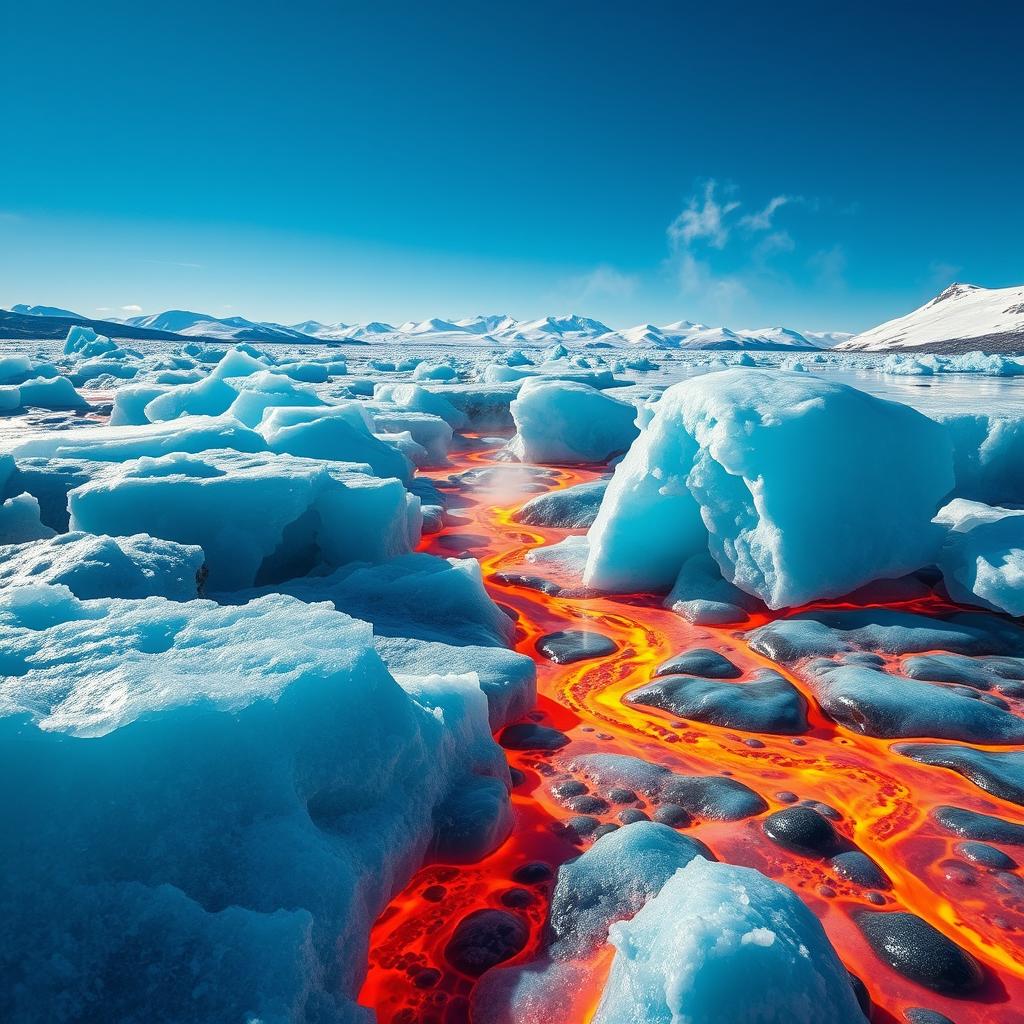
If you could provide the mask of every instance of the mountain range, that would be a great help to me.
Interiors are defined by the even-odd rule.
[[[588,348],[651,348],[671,350],[735,350],[796,351],[834,348],[841,351],[878,351],[890,349],[1024,351],[1024,287],[990,289],[957,282],[917,310],[857,335],[841,332],[802,332],[786,327],[729,328],[681,320],[663,325],[647,323],[616,330],[597,320],[573,313],[519,321],[505,314],[480,315],[458,319],[433,318],[394,325],[379,321],[357,324],[308,320],[288,325],[174,309],[120,320],[93,320],[59,307],[21,304],[0,311],[0,337],[29,338],[61,338],[75,322],[117,338],[167,340],[176,338],[231,343],[246,341],[258,344],[316,342],[366,344],[375,342],[471,346],[476,345],[542,347],[557,343]]]

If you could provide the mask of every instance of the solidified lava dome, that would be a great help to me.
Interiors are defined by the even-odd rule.
[[[0,753],[5,767],[0,1012],[2,1020],[392,1024],[976,1024],[1024,1020],[1024,515],[1024,414],[921,408],[846,383],[841,355],[786,369],[782,357],[693,353],[684,369],[563,348],[406,354],[392,362],[377,351],[158,343],[139,351],[77,327],[51,352],[0,354],[9,429],[0,434]]]

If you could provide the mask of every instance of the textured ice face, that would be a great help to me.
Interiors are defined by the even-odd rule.
[[[244,454],[222,451],[199,456],[178,454],[126,463],[115,473],[75,489],[69,495],[72,528],[98,534],[125,535],[140,533],[201,546],[207,557],[210,590],[232,590],[288,579],[308,572],[318,565],[335,566],[358,560],[381,560],[410,551],[420,534],[419,503],[396,479],[381,479],[360,471],[361,467],[272,454]]]
[[[592,545],[585,578],[588,585],[610,590],[668,589],[688,557],[710,550],[727,580],[776,608],[844,594],[873,579],[902,575],[930,561],[938,536],[929,520],[953,484],[951,446],[941,427],[915,411],[806,374],[729,369],[692,379],[670,387],[657,405],[655,415],[615,472],[590,535]]]
[[[814,915],[792,891],[749,868],[734,867],[696,858],[669,879],[658,894],[630,922],[613,925],[609,936],[616,953],[602,998],[593,1019],[596,1024],[712,1024],[723,1020],[735,1024],[863,1024],[864,1020],[846,972]]]
[[[987,506],[978,502],[956,499],[941,510],[935,521],[947,529],[938,564],[950,596],[960,603],[975,604],[1015,616],[1024,615],[1024,511]]]
[[[584,384],[532,377],[524,382],[511,408],[517,431],[509,446],[510,451],[522,461],[573,464],[601,463],[629,448],[638,433],[635,423],[637,412],[633,405],[620,401]]]
[[[144,1006],[148,1020],[200,1024],[215,1020],[365,1020],[354,1004],[371,922],[432,846],[450,856],[484,854],[510,825],[505,761],[490,737],[486,702],[474,676],[423,676],[396,683],[373,650],[370,628],[330,609],[275,594],[235,608],[204,601],[77,601],[65,588],[37,586],[0,594],[0,694],[0,769],[23,782],[2,793],[0,907],[8,924],[0,938],[0,973],[23,981],[3,996],[10,1019],[42,1019],[56,1006],[101,1006],[103,1018],[133,1020]]]

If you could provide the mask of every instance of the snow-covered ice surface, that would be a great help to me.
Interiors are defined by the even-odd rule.
[[[826,352],[814,346],[839,340],[780,328],[738,329],[681,323],[613,332],[586,317],[440,319],[401,325],[268,325],[174,311],[154,326],[222,337],[222,344],[118,343],[81,329],[62,342],[0,344],[0,755],[9,785],[4,794],[0,1015],[4,1020],[238,1022],[465,1022],[483,1023],[860,1021],[868,989],[894,1021],[929,1006],[970,1024],[1024,996],[1012,937],[1023,928],[1014,845],[1023,841],[1024,648],[1021,513],[1024,497],[1024,360],[1006,356]]]

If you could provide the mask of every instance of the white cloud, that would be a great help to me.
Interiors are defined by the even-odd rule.
[[[136,304],[128,304],[121,307],[122,312],[130,314],[138,314],[142,313],[142,307]]]
[[[727,309],[749,294],[747,286],[737,275],[716,275],[707,263],[698,259],[690,252],[684,252],[678,257],[677,276],[681,291],[687,295],[697,296],[713,303],[720,311]]]
[[[727,223],[728,215],[741,205],[737,200],[719,203],[715,196],[717,184],[714,179],[709,179],[704,186],[702,195],[692,196],[687,206],[666,229],[674,249],[687,249],[696,241],[705,241],[714,248],[722,249],[728,240],[730,227]]]
[[[740,225],[750,231],[767,231],[771,228],[774,215],[778,209],[794,201],[794,197],[786,195],[779,195],[771,198],[763,209],[740,219]]]

